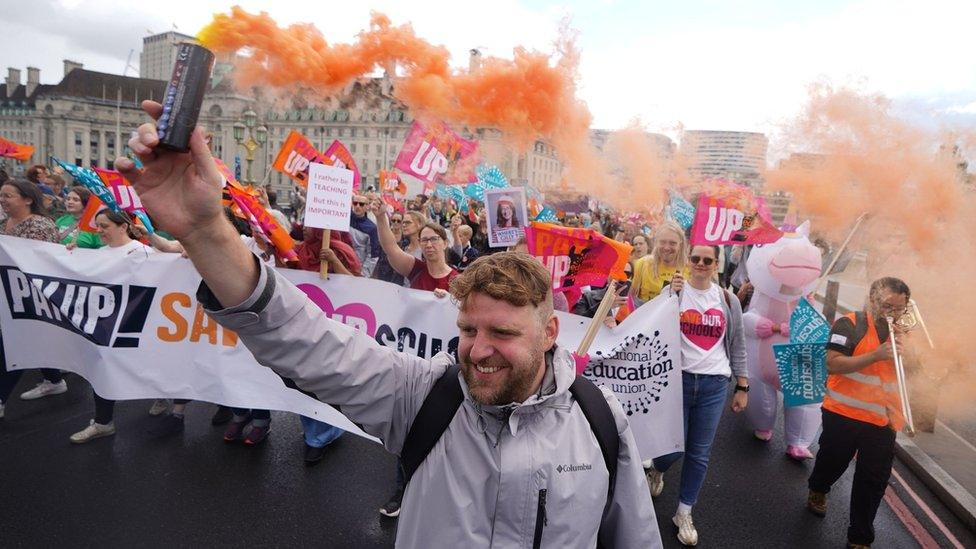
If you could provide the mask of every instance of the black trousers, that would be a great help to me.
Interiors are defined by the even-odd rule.
[[[843,475],[852,459],[857,456],[850,503],[850,525],[848,531],[848,542],[855,544],[871,545],[875,536],[873,522],[889,481],[894,455],[895,431],[889,426],[881,427],[828,411],[823,409],[823,428],[814,467],[808,482],[810,490],[827,493],[835,482]]]
[[[114,409],[115,401],[103,398],[93,391],[95,407],[95,422],[102,425],[106,425],[112,422],[114,417]]]

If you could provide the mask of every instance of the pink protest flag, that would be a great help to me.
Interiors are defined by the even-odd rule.
[[[380,192],[396,195],[402,197],[406,195],[407,189],[406,185],[394,170],[380,170],[379,172]]]
[[[691,236],[691,245],[718,245],[735,244],[744,245],[772,243],[778,240],[783,234],[772,222],[767,208],[763,199],[755,197],[748,188],[723,182],[700,194]]]
[[[348,148],[339,140],[335,140],[325,152],[323,155],[326,161],[326,164],[341,168],[347,169],[353,172],[353,189],[358,190],[360,186],[361,174]]]
[[[128,213],[133,214],[137,211],[146,213],[134,188],[118,171],[97,168],[93,168],[99,178],[112,193],[120,209]]]
[[[310,163],[324,163],[329,164],[321,153],[319,153],[308,139],[298,132],[291,130],[272,165],[273,168],[291,178],[303,187],[307,187],[308,169]]]
[[[243,213],[254,231],[261,236],[273,246],[277,254],[285,263],[298,261],[294,241],[274,217],[270,215],[257,199],[246,192],[229,185],[225,188],[234,202]]]
[[[609,277],[622,281],[627,279],[624,269],[632,251],[632,245],[613,240],[591,229],[571,228],[533,221],[530,226],[525,229],[528,251],[548,267],[553,277],[553,288],[557,291],[565,291],[586,286],[603,286]]]
[[[477,163],[478,145],[476,141],[464,139],[442,122],[427,126],[415,120],[395,163],[395,168],[424,182],[426,188],[433,188],[434,184],[441,182],[456,184],[470,183],[478,180],[474,169]]]

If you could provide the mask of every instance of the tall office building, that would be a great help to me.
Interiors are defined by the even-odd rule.
[[[756,188],[761,188],[765,177],[768,140],[764,134],[751,132],[720,131],[708,130],[690,130],[683,133],[680,146],[680,152],[686,164],[689,176],[694,180],[700,180],[708,178],[724,178]]]
[[[185,41],[195,41],[194,37],[174,31],[167,32],[148,36],[143,39],[143,49],[140,55],[140,77],[144,79],[163,80],[170,80],[176,55],[176,45]]]

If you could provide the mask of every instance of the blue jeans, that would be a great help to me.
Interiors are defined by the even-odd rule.
[[[305,443],[309,446],[317,448],[323,448],[341,436],[344,432],[343,430],[326,423],[315,420],[304,416],[299,416],[304,430]]]
[[[678,452],[662,456],[653,460],[655,469],[662,472],[666,471],[683,456],[680,487],[680,502],[690,506],[695,504],[706,474],[711,448],[727,399],[730,378],[717,375],[701,375],[682,372],[683,396],[683,410],[685,441],[685,452]]]

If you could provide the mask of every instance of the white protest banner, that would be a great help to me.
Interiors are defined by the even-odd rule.
[[[72,371],[86,378],[104,399],[186,398],[237,407],[291,411],[323,421],[371,439],[333,408],[287,386],[271,369],[259,365],[233,332],[223,329],[203,312],[194,295],[201,279],[188,260],[176,254],[132,254],[121,258],[101,250],[76,249],[69,252],[63,246],[0,235],[0,329],[7,369],[57,368]],[[591,348],[593,379],[614,388],[630,418],[644,460],[681,446],[682,423],[680,378],[670,378],[681,366],[664,361],[679,358],[677,304],[654,301],[636,311],[614,331],[602,329]],[[327,316],[363,331],[380,344],[423,357],[457,349],[456,308],[451,300],[376,280],[337,275],[321,280],[315,272],[282,270]],[[575,349],[590,319],[560,312],[559,345]]]
[[[615,393],[627,415],[643,460],[683,450],[684,440],[681,365],[681,346],[679,326],[679,300],[677,296],[661,295],[637,309],[614,330],[601,330],[590,349],[590,362],[583,375],[598,384],[605,385]]]
[[[344,231],[349,231],[354,181],[354,172],[347,169],[313,162],[309,167],[309,177],[304,224],[307,227]]]

